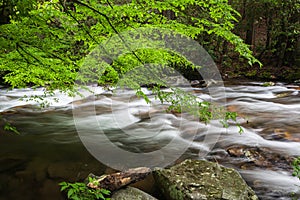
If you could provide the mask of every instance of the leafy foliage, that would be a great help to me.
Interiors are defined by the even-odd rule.
[[[0,120],[3,124],[3,130],[17,134],[20,134],[19,130],[9,122],[0,115]],[[2,125],[1,126],[2,128]]]
[[[4,130],[7,131],[8,131],[12,132],[16,134],[20,134],[20,133],[15,126],[13,126],[9,123],[7,122],[4,126]]]
[[[208,35],[214,38],[220,38],[232,44],[236,52],[246,59],[250,65],[260,62],[252,54],[248,46],[236,35],[232,31],[239,14],[228,4],[227,0],[207,0],[203,1],[189,0],[175,0],[156,1],[152,0],[115,1],[84,0],[80,1],[76,0],[69,1],[65,0],[39,1],[35,0],[16,1],[12,5],[13,9],[10,13],[10,22],[0,26],[0,74],[3,78],[4,82],[14,88],[27,86],[44,87],[50,92],[56,89],[63,91],[76,91],[76,81],[78,73],[86,63],[86,57],[96,47],[104,41],[108,41],[111,36],[117,35],[120,40],[119,45],[130,42],[123,38],[121,33],[128,30],[133,30],[140,27],[168,29],[196,40],[201,44],[203,35]],[[98,76],[88,75],[96,80],[98,84],[106,84],[115,85],[121,77],[138,66],[154,62],[164,66],[180,65],[192,68],[197,67],[175,52],[169,52],[164,49],[150,48],[145,49],[140,48],[133,51],[129,49],[127,54],[119,56],[113,63],[96,61]],[[138,82],[139,77],[135,77],[126,83],[132,88],[137,90],[142,96]],[[206,106],[201,106],[203,115],[201,118],[206,121],[211,118]],[[111,44],[110,49],[117,49],[117,44]],[[171,102],[172,103],[179,103],[179,99]],[[161,95],[166,99],[169,95]],[[80,80],[88,83],[90,80]],[[104,75],[99,77],[99,73]]]
[[[86,184],[81,182],[69,183],[65,182],[61,182],[59,185],[61,186],[61,191],[66,191],[68,199],[75,200],[94,200],[99,199],[104,200],[108,200],[111,199],[106,197],[106,196],[110,195],[110,191],[103,189],[96,189],[88,188]],[[90,182],[94,181],[90,176],[89,181]],[[97,183],[97,181],[94,182]]]
[[[293,171],[293,176],[294,176],[300,179],[300,157],[297,158],[296,157],[292,163]]]
[[[181,90],[177,88],[171,88],[172,92],[168,92],[162,91],[156,88],[153,90],[156,90],[157,94],[157,98],[163,103],[170,103],[170,105],[168,109],[168,111],[172,111],[181,113],[182,112],[188,112],[193,115],[199,117],[201,121],[207,122],[213,119],[213,114],[211,108],[211,104],[208,102],[199,102],[199,99],[198,99],[194,96],[190,94],[187,94]]]
[[[64,1],[53,0],[44,2],[36,1],[27,1],[23,2],[31,10],[24,16],[20,18],[16,17],[12,17],[10,24],[0,25],[0,42],[1,46],[0,69],[5,81],[13,87],[24,87],[28,85],[33,85],[46,87],[50,90],[57,89],[64,89],[72,87],[78,68],[87,54],[98,44],[113,35],[122,31],[143,26],[148,27],[152,26],[171,29],[192,38],[198,38],[203,32],[221,37],[230,42],[235,46],[236,51],[249,60],[251,64],[258,61],[252,55],[248,47],[244,44],[240,38],[231,32],[236,13],[227,3],[227,1],[189,1],[185,0],[177,1],[154,1],[150,0],[144,1],[131,1],[130,3],[116,4],[111,3],[108,7],[106,2],[96,1],[72,1],[72,8]],[[195,17],[184,11],[190,7],[195,7],[202,10]],[[175,12],[176,20],[170,20],[161,13],[165,11]],[[131,69],[132,65],[129,66],[125,63],[119,62],[123,65],[114,64],[113,68],[126,69]],[[158,50],[152,57],[159,58],[161,53]],[[15,13],[21,13],[21,9],[17,5]],[[30,7],[31,3],[35,5]],[[117,73],[123,72],[122,70]]]

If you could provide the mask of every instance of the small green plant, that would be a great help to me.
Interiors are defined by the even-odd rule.
[[[9,131],[17,134],[20,135],[20,133],[17,129],[17,128],[13,126],[8,122],[6,122],[5,126],[4,124],[4,129],[5,131]]]
[[[0,122],[3,121],[4,123],[3,127],[0,127],[0,129],[3,128],[3,130],[15,133],[16,134],[20,135],[20,133],[15,126],[11,125],[11,123],[7,122],[8,121],[4,118],[2,117],[4,116],[0,115]]]
[[[88,187],[85,183],[81,182],[70,183],[66,182],[62,182],[59,184],[61,187],[61,191],[66,191],[68,199],[73,200],[94,200],[98,199],[105,200],[110,200],[110,198],[106,197],[104,197],[110,195],[110,191],[105,189],[93,189]],[[93,182],[91,183],[96,184],[99,183],[94,179],[90,177],[89,178],[89,182]]]
[[[292,175],[298,178],[299,178],[300,181],[300,157],[299,157],[295,159],[294,159],[292,163],[293,170],[293,174]]]
[[[261,85],[264,87],[274,86],[276,84],[273,82],[266,82]]]
[[[298,157],[294,159],[292,163],[293,170],[293,174],[292,175],[296,177],[300,180],[300,157]],[[299,196],[295,193],[294,192],[290,194],[291,199],[294,200],[299,199]]]

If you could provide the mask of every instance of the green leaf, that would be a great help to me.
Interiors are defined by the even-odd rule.
[[[100,189],[101,193],[106,195],[110,195],[111,192],[108,190],[104,189]]]
[[[17,128],[13,126],[9,123],[7,122],[4,126],[4,130],[13,132],[17,134],[21,134],[20,133],[17,129]]]
[[[99,198],[105,200],[105,198],[102,193],[96,193],[95,195],[98,200]]]
[[[75,189],[70,189],[67,193],[67,197],[70,198],[71,198],[72,194],[73,196],[74,190]]]

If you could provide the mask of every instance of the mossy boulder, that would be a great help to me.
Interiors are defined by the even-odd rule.
[[[169,169],[156,169],[153,174],[156,182],[167,200],[257,200],[258,198],[255,193],[246,183],[237,171],[231,168],[227,168],[215,163],[202,160],[187,160],[179,164],[174,166]]]

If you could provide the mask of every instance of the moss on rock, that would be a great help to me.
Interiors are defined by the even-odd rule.
[[[204,199],[211,200],[215,199],[226,200],[254,200],[258,199],[253,190],[249,187],[236,170],[224,167],[216,163],[200,160],[186,160],[180,164],[172,167],[169,169],[159,169],[154,172],[154,177],[166,198],[172,200],[200,200]]]

